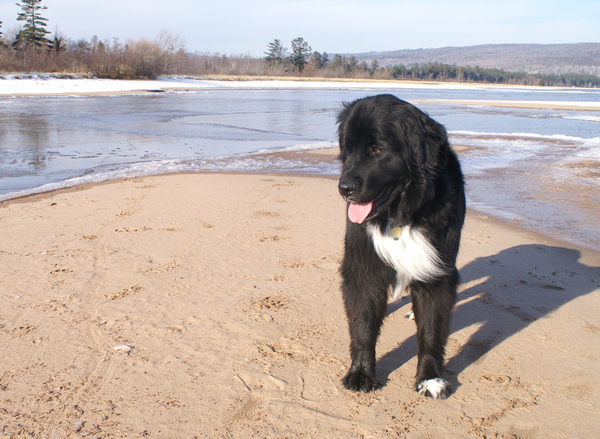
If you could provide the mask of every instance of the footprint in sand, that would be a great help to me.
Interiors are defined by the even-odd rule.
[[[283,267],[288,268],[302,268],[307,266],[306,264],[301,261],[297,259],[290,259],[292,260],[280,261],[279,262]]]
[[[133,227],[119,228],[114,231],[119,232],[129,232],[127,233],[142,231],[147,231],[152,230],[152,229],[145,226],[141,227]]]
[[[118,292],[114,293],[109,293],[105,294],[105,297],[111,300],[114,300],[123,298],[131,294],[139,293],[139,292],[143,290],[143,289],[140,285],[135,285],[130,287],[123,289]]]
[[[276,309],[284,309],[288,308],[288,302],[289,302],[287,298],[282,296],[267,296],[256,300],[253,302],[253,306],[259,309],[267,309],[271,310]]]
[[[285,187],[296,186],[300,186],[300,184],[296,182],[292,181],[288,181],[284,183],[278,183],[271,186],[274,187]]]
[[[265,236],[261,238],[259,238],[260,243],[261,242],[275,242],[289,239],[289,237],[281,236]]]
[[[206,222],[198,218],[194,218],[193,220],[197,222],[204,228],[213,228],[214,226],[215,225]]]
[[[129,211],[122,211],[115,216],[120,217],[125,217],[133,215],[133,212]]]
[[[257,211],[255,212],[254,213],[254,217],[257,218],[263,217],[268,218],[276,218],[280,217],[280,214],[278,212],[262,211]]]

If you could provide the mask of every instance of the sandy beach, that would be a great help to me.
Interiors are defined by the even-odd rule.
[[[348,337],[337,272],[343,249],[345,209],[333,179],[289,175],[179,174],[121,180],[0,203],[0,434],[4,437],[69,438],[149,437],[162,438],[222,437],[443,438],[597,438],[600,413],[600,255],[470,211],[467,219],[459,259],[462,283],[453,321],[445,368],[454,392],[446,401],[432,401],[412,391],[416,350],[414,322],[403,318],[410,305],[407,297],[391,305],[378,347],[377,374],[385,387],[366,396],[343,390],[340,381],[348,365]]]
[[[450,399],[435,402],[412,391],[416,362],[415,324],[404,317],[411,307],[409,297],[390,304],[378,347],[377,375],[385,387],[368,395],[345,391],[340,382],[349,364],[347,327],[342,303],[338,270],[342,255],[346,209],[333,178],[269,174],[182,173],[139,177],[86,185],[0,202],[0,436],[12,438],[195,438],[283,437],[306,438],[596,438],[600,411],[600,253],[562,242],[559,231],[551,237],[469,210],[458,260],[462,281],[447,349],[447,377],[453,388]],[[365,84],[262,82],[51,80],[8,80],[0,84],[0,96],[74,96],[140,93],[220,87],[361,87]],[[596,110],[598,103],[585,104],[533,101],[452,100],[453,104]],[[277,153],[286,160],[335,161],[336,148]],[[389,85],[372,83],[372,90]],[[459,152],[469,147],[454,145]]]

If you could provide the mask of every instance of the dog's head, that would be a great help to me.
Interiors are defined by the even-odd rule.
[[[391,95],[378,95],[357,100],[344,106],[338,117],[338,131],[340,151],[339,157],[342,162],[342,170],[339,182],[339,191],[343,198],[350,203],[348,214],[352,222],[361,223],[386,213],[401,221],[409,216],[435,195],[434,179],[437,172],[440,150],[445,145],[449,145],[444,127],[412,105]]]

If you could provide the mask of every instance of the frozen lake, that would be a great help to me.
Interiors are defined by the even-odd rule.
[[[600,128],[600,90],[503,87],[446,88],[426,86],[388,89],[337,89],[323,88],[251,89],[219,88],[138,95],[0,98],[0,200],[84,182],[138,175],[188,171],[296,172],[330,175],[338,174],[337,162],[330,160],[315,161],[296,154],[290,157],[270,153],[278,151],[312,149],[336,146],[335,117],[343,102],[378,93],[388,92],[413,103],[446,126],[453,144],[457,146],[468,184],[468,199],[470,207],[544,232],[575,243],[600,250],[599,192]],[[518,102],[548,102],[556,108],[558,103],[594,106],[598,109],[565,110],[546,108],[520,108]],[[470,101],[506,101],[509,107],[500,107]],[[468,105],[451,101],[469,101]]]

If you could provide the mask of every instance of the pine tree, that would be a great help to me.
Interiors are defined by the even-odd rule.
[[[373,74],[379,69],[379,62],[376,60],[372,60],[371,64],[370,62],[370,67],[369,69],[372,75]]]
[[[20,6],[23,12],[18,14],[17,21],[25,21],[26,23],[20,33],[20,37],[25,40],[28,44],[33,44],[38,47],[42,47],[42,45],[46,45],[48,41],[45,37],[45,35],[50,32],[45,29],[48,20],[40,15],[39,11],[48,9],[46,6],[41,6],[41,0],[24,0],[20,3],[16,3],[17,6]]]
[[[321,69],[327,67],[327,66],[329,62],[328,54],[325,52],[322,54],[317,51],[314,51],[312,55],[312,62],[316,68]]]
[[[283,62],[284,58],[284,53],[286,49],[284,48],[279,39],[275,39],[273,42],[268,44],[268,51],[264,53],[266,54],[265,60],[270,63],[274,63],[278,64]]]
[[[0,49],[3,49],[1,48],[6,47],[2,36],[2,21],[0,21]]]
[[[290,56],[290,61],[301,73],[304,68],[310,56],[312,49],[300,36],[292,41],[292,53]]]
[[[48,53],[51,53],[58,54],[61,52],[66,49],[66,44],[64,44],[64,39],[62,36],[58,36],[56,33],[53,40],[49,40],[48,47]]]

